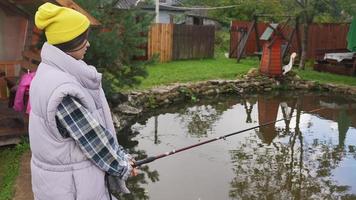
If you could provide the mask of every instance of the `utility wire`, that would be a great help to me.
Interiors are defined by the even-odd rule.
[[[180,7],[167,5],[161,4],[159,4],[165,6],[165,7],[177,9],[188,10],[210,10],[223,9],[236,7],[241,5],[232,5],[226,6],[210,7]],[[130,0],[132,1],[128,1],[135,6],[137,6],[138,3],[142,1],[143,0]],[[121,1],[119,0],[115,0],[117,1],[113,4],[116,5]],[[179,4],[183,5],[183,4],[180,0],[176,0]]]
[[[213,7],[183,7],[171,6],[160,4],[161,5],[165,6],[165,7],[177,9],[180,10],[178,9],[187,10],[210,10],[223,9],[237,7],[241,5],[231,5],[227,6]]]

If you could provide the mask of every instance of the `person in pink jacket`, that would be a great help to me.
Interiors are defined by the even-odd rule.
[[[25,74],[24,73],[21,78],[17,89],[14,101],[14,105],[13,107],[15,111],[19,112],[23,112],[25,107],[26,107],[26,113],[29,114],[31,107],[30,109],[30,104],[28,100],[27,101],[27,105],[25,105],[25,94],[29,92],[30,85],[32,80],[35,75],[35,72],[30,72]]]

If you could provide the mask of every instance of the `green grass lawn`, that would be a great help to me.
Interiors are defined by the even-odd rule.
[[[356,77],[349,76],[345,76],[328,73],[322,72],[317,72],[310,68],[308,68],[304,70],[296,70],[298,74],[302,79],[309,80],[317,81],[320,83],[326,83],[341,84],[345,85],[356,86]]]
[[[257,67],[259,63],[258,59],[254,58],[243,59],[240,63],[236,63],[236,59],[228,59],[222,56],[220,56],[214,59],[190,60],[182,61],[174,61],[166,63],[155,64],[147,67],[149,76],[145,79],[143,79],[141,84],[133,89],[145,89],[160,85],[172,84],[178,82],[182,83],[187,82],[193,82],[212,79],[235,79],[239,75],[245,74],[250,68]]]
[[[14,189],[13,191],[15,181],[19,171],[19,164],[21,156],[25,151],[29,150],[29,143],[26,141],[23,142],[14,147],[9,147],[1,148],[0,151],[0,161],[1,159],[0,166],[0,200],[11,200],[13,195]]]
[[[237,76],[245,74],[253,67],[258,68],[259,66],[259,60],[256,58],[252,58],[242,59],[238,64],[235,59],[228,59],[221,55],[216,57],[218,58],[210,59],[176,61],[172,61],[168,63],[159,63],[148,66],[148,77],[142,80],[141,84],[132,88],[125,88],[125,90],[137,90],[148,89],[157,86],[178,83],[192,82],[215,79],[235,79]],[[295,65],[294,70],[303,79],[316,81],[320,83],[329,83],[356,86],[356,77],[338,75],[315,71],[310,68],[303,70],[298,70]]]

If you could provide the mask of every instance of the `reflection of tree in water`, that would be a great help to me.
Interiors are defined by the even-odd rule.
[[[219,120],[224,111],[230,108],[230,107],[239,103],[244,106],[246,114],[246,123],[252,123],[252,119],[251,114],[254,107],[257,101],[257,97],[255,96],[242,97],[244,98],[239,97],[239,99],[235,98],[230,102],[218,103],[214,103],[211,105],[202,105],[191,107],[185,109],[180,112],[179,116],[181,123],[186,126],[190,135],[197,137],[206,137],[208,132],[208,131],[212,132],[213,126],[214,123]],[[226,101],[226,99],[223,100]]]
[[[347,197],[348,186],[338,186],[329,176],[332,169],[336,168],[340,160],[340,156],[338,150],[326,145],[321,145],[314,155],[316,162],[312,160],[306,160],[306,156],[303,156],[301,146],[295,149],[294,155],[290,146],[282,146],[278,152],[275,152],[275,149],[269,147],[261,148],[255,146],[257,139],[255,136],[251,136],[246,142],[246,144],[242,144],[240,149],[231,152],[234,163],[234,170],[236,176],[231,183],[230,197],[234,199],[311,199],[315,198],[320,199],[338,199],[339,196],[343,197]],[[245,150],[249,145],[251,149],[249,152]]]
[[[226,104],[217,104],[213,106],[205,105],[197,106],[189,108],[185,107],[185,108],[179,110],[181,121],[188,124],[187,125],[189,133],[197,137],[201,137],[207,134],[207,130],[212,130],[212,124],[219,119],[219,116],[230,106]],[[131,194],[127,195],[115,194],[119,199],[126,200],[144,200],[149,199],[148,194],[142,186],[142,184],[148,184],[148,179],[153,182],[159,181],[159,175],[157,171],[150,171],[148,166],[145,165],[139,168],[142,173],[135,177],[130,177],[127,183],[127,187],[131,190]],[[147,157],[146,152],[141,150],[137,150],[138,141],[131,140],[138,132],[133,133],[131,129],[127,129],[118,135],[118,139],[121,145],[128,149],[130,154],[135,156],[134,157],[139,160]],[[160,144],[161,142],[158,137],[158,113],[154,117],[154,144]],[[139,124],[145,124],[147,121],[145,117],[145,120],[141,120]]]
[[[346,136],[346,134],[348,130],[351,123],[351,121],[347,114],[345,109],[341,109],[337,118],[338,125],[339,137],[339,145],[340,147],[344,147],[344,143]]]
[[[140,167],[140,174],[135,177],[130,177],[126,183],[131,192],[131,194],[127,194],[125,195],[116,193],[115,196],[119,198],[121,200],[145,200],[149,199],[149,197],[147,193],[143,187],[141,186],[144,184],[148,184],[148,180],[155,182],[159,180],[159,175],[157,171],[156,170],[152,171],[151,171],[147,165]],[[141,150],[137,150],[136,148],[138,144],[138,141],[132,139],[133,136],[139,133],[134,133],[133,134],[131,130],[124,130],[129,132],[118,134],[118,140],[123,147],[127,149],[129,153],[139,160],[147,157],[147,155],[145,151]]]
[[[275,131],[275,137],[280,139],[283,138],[282,142],[274,140],[270,146],[262,145],[256,135],[252,135],[240,144],[238,149],[231,151],[231,155],[236,175],[231,182],[231,186],[230,195],[231,199],[338,199],[339,196],[343,199],[356,199],[356,196],[347,194],[350,187],[339,185],[330,177],[332,170],[338,167],[343,159],[347,155],[352,155],[356,158],[356,150],[355,146],[351,146],[345,147],[344,143],[349,123],[346,113],[340,113],[338,120],[339,136],[339,145],[335,145],[322,140],[314,140],[314,144],[304,144],[303,134],[299,128],[299,124],[301,112],[300,104],[301,99],[295,100],[296,99],[286,101],[291,111],[281,110],[282,114],[285,119],[286,128]],[[231,105],[224,103],[219,103],[212,106],[208,105],[201,105],[189,108],[185,108],[180,110],[179,118],[186,126],[190,134],[196,137],[206,137],[209,130],[212,131],[214,123],[218,120],[224,111],[228,109]],[[142,186],[150,181],[154,182],[158,180],[158,175],[157,171],[150,172],[147,166],[143,168],[143,173],[136,177],[130,179],[127,186],[132,190],[132,195],[121,197],[121,199],[150,199]],[[233,105],[240,103],[244,106],[246,113],[246,123],[252,122],[251,113],[256,102],[254,101],[239,99],[237,103],[235,100]],[[137,145],[130,139],[126,139],[131,142],[130,153],[137,155],[141,158],[147,157],[146,152],[134,150]],[[291,120],[288,118],[294,114],[298,116],[292,120],[296,120],[296,127],[293,131],[289,127]],[[155,145],[160,143],[157,133],[158,120],[156,115],[155,120]],[[122,138],[118,139],[122,144]]]
[[[252,96],[248,98],[245,98],[241,99],[241,104],[244,106],[246,114],[246,123],[252,123],[253,120],[252,119],[251,114],[253,110],[254,105],[257,103],[257,98]]]
[[[206,137],[208,132],[208,131],[212,132],[213,125],[220,117],[223,112],[227,109],[226,106],[223,106],[218,104],[218,105],[214,107],[210,105],[204,105],[191,107],[184,110],[183,113],[179,114],[180,121],[187,127],[188,131],[189,134],[196,137]]]
[[[231,183],[230,197],[234,199],[340,199],[356,199],[355,195],[348,194],[349,186],[339,186],[331,177],[331,170],[335,169],[346,155],[346,151],[343,146],[335,145],[325,142],[314,141],[312,147],[304,146],[303,135],[299,128],[301,109],[297,106],[296,127],[294,131],[288,133],[289,140],[287,144],[280,142],[276,142],[277,148],[270,146],[266,146],[262,147],[258,145],[258,139],[255,134],[249,137],[239,145],[239,149],[231,151],[231,155],[233,162],[236,176]],[[355,151],[351,151],[352,147],[349,152],[356,156]]]

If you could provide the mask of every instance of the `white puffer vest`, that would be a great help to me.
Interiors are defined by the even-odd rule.
[[[101,74],[97,72],[95,68],[73,58],[52,45],[45,43],[42,48],[41,55],[42,61],[37,70],[36,75],[31,84],[30,91],[30,95],[31,109],[29,123],[29,129],[30,145],[32,153],[31,167],[33,192],[36,200],[105,200],[109,199],[108,192],[104,182],[104,177],[105,173],[88,160],[72,138],[63,138],[56,127],[55,114],[58,106],[65,96],[70,95],[78,98],[83,105],[91,112],[98,122],[111,132],[116,140],[115,130],[113,124],[109,107],[103,91],[101,87]]]

